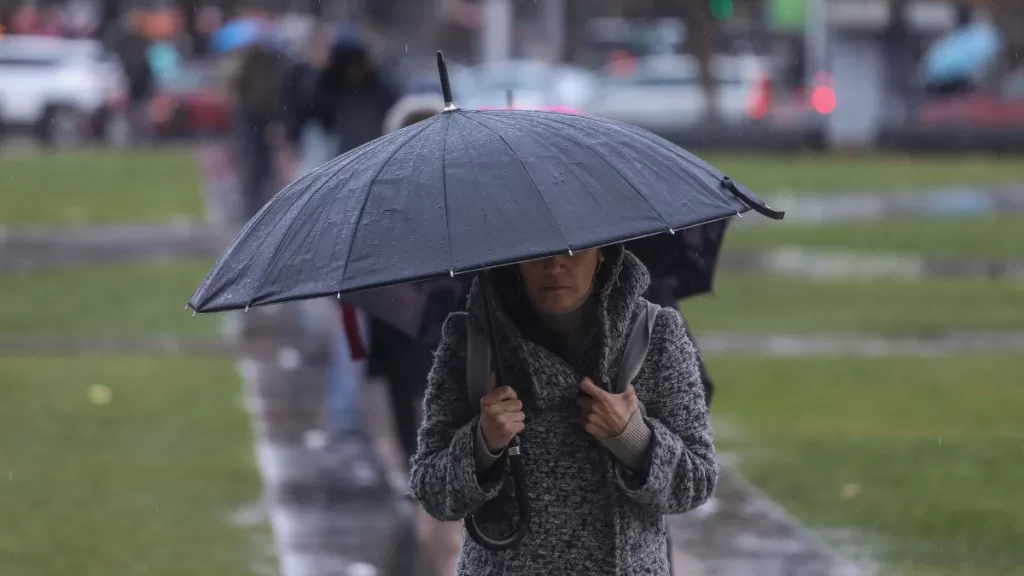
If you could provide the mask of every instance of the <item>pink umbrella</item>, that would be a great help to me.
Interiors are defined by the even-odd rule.
[[[548,106],[535,109],[542,111],[578,115],[583,115],[583,112],[571,107],[565,106]],[[534,110],[531,108],[521,108],[514,106],[498,107],[481,107],[480,110],[494,110],[513,109]]]

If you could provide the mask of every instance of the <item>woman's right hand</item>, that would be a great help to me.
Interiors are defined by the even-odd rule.
[[[497,453],[504,449],[515,436],[523,431],[524,427],[525,415],[522,402],[518,399],[514,390],[507,386],[503,386],[493,390],[481,398],[481,415],[480,422],[481,430],[488,452]]]

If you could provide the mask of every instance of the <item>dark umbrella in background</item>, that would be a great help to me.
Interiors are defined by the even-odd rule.
[[[697,157],[640,128],[610,120],[549,112],[512,110],[468,111],[454,107],[444,59],[437,53],[446,107],[443,113],[360,146],[300,178],[281,191],[250,220],[191,297],[190,307],[204,313],[339,294],[478,271],[563,253],[621,243],[657,235],[670,240],[688,228],[716,222],[751,209],[778,220],[784,215],[765,206],[754,194]],[[521,541],[529,525],[530,506],[526,491],[524,466],[516,438],[510,445],[510,463],[519,513],[519,524],[508,538],[493,539],[481,534],[472,516],[467,518],[467,530],[480,545],[492,550],[506,549]],[[500,355],[495,363],[497,384],[506,384]],[[485,287],[484,298],[493,297]]]

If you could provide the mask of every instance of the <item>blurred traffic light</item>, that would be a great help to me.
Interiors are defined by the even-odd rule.
[[[719,20],[729,19],[733,16],[734,10],[734,4],[733,0],[708,0],[711,14],[714,19]]]

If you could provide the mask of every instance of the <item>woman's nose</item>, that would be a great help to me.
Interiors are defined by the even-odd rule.
[[[561,255],[560,255],[547,258],[544,263],[544,269],[547,271],[551,271],[560,272],[566,268],[566,257]]]

